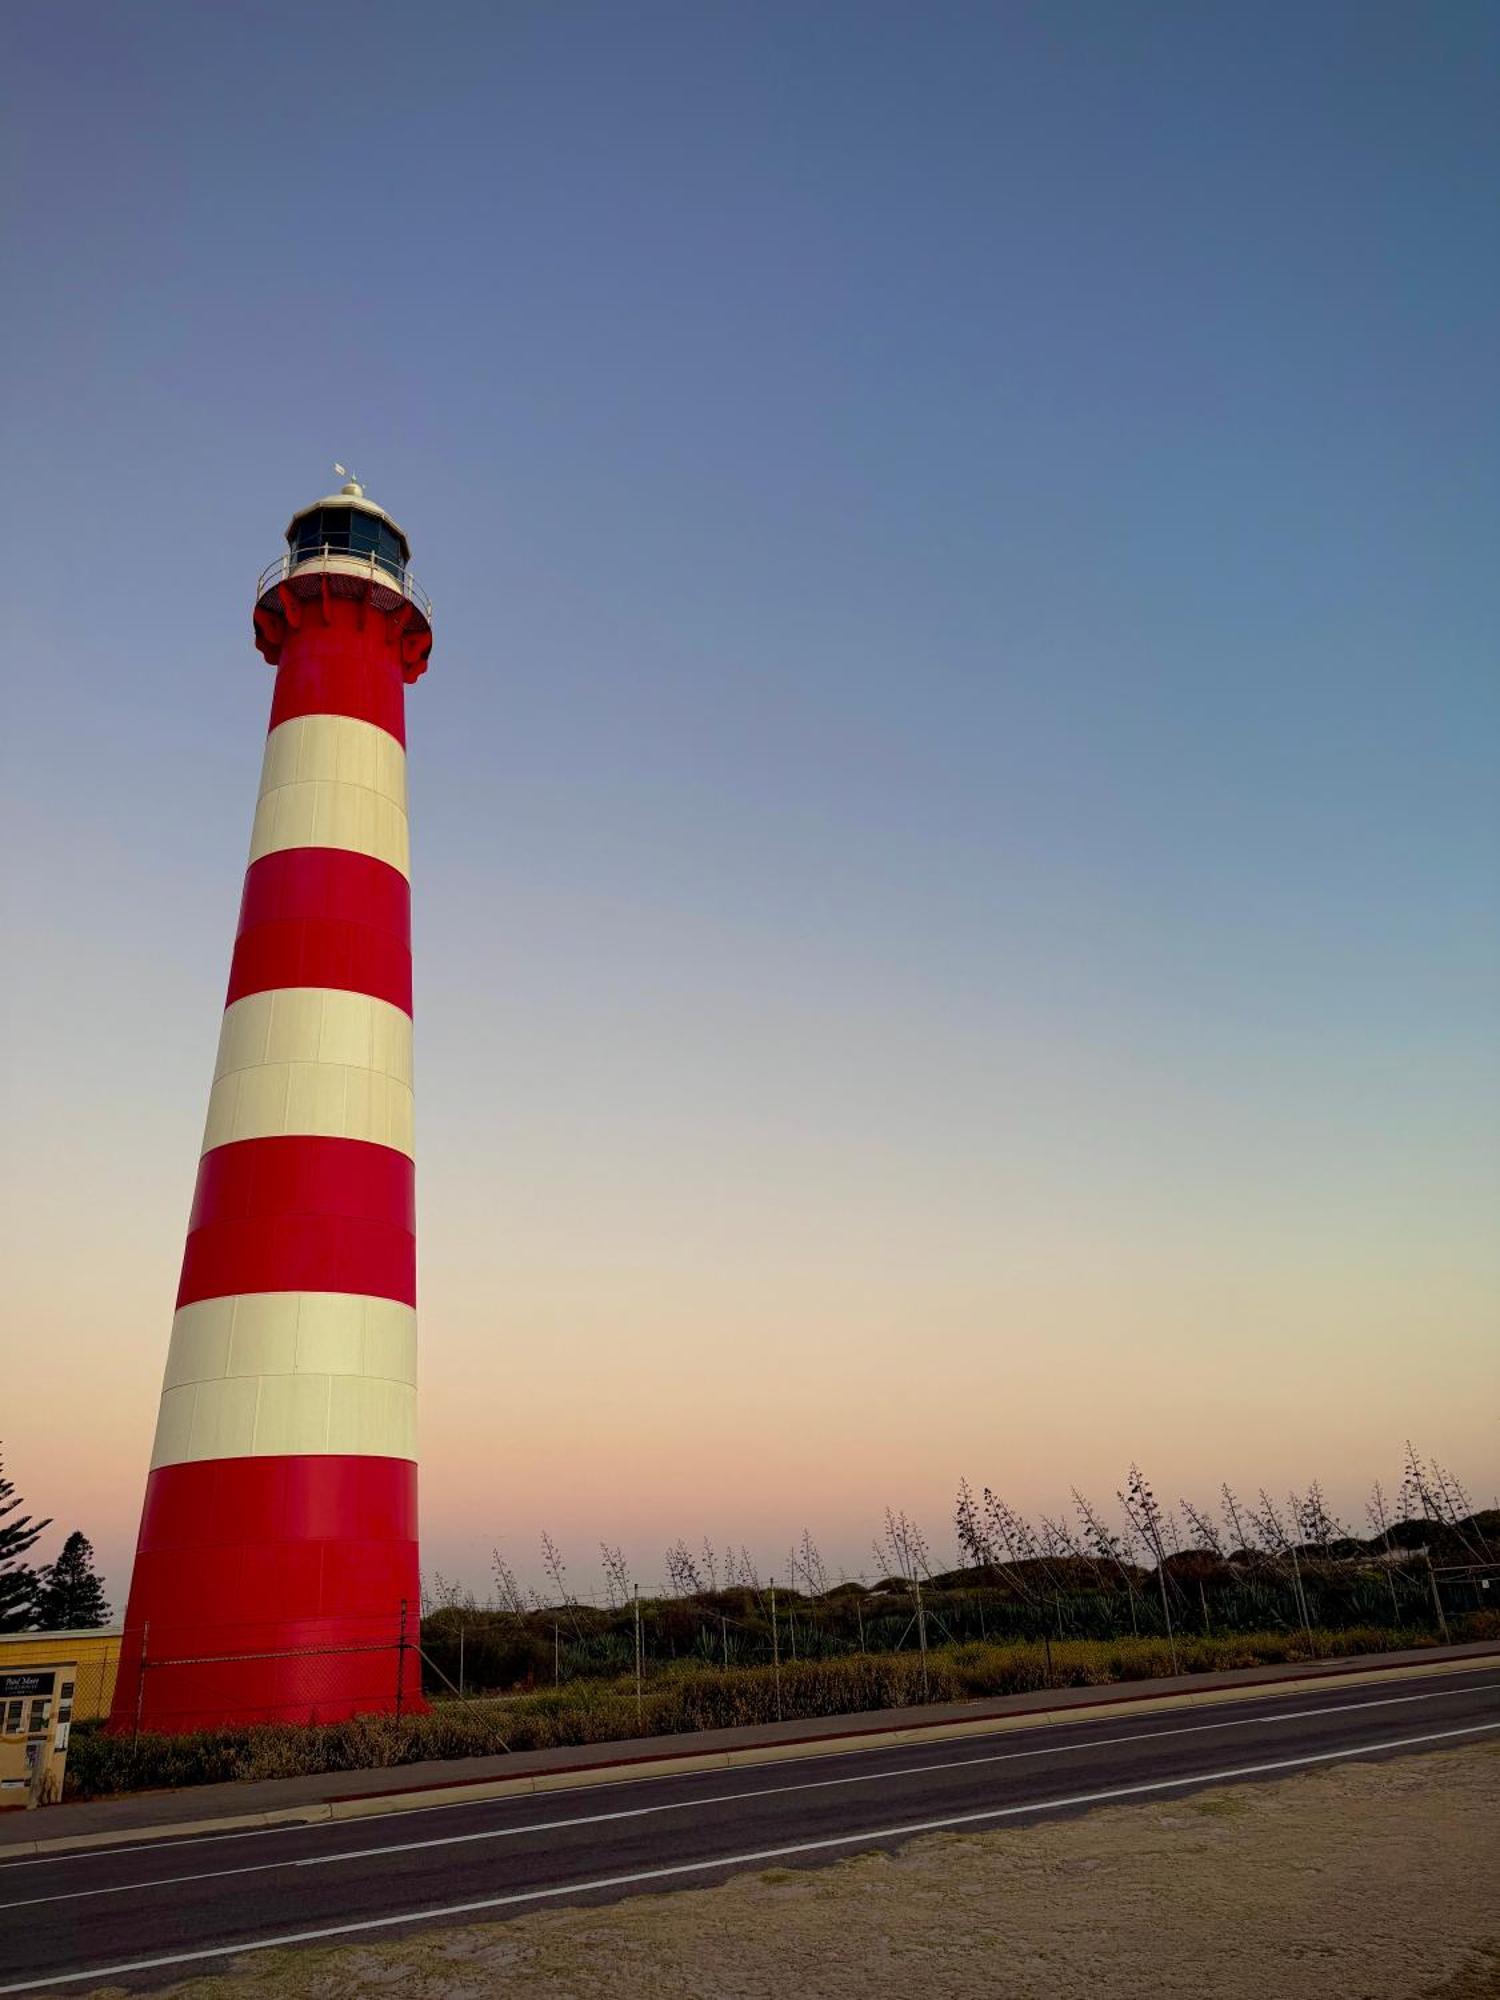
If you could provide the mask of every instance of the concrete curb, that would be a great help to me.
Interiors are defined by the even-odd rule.
[[[326,1800],[296,1807],[4,1845],[0,1860],[141,1844],[155,1841],[389,1816],[445,1806],[634,1782],[640,1780],[738,1768],[916,1744],[969,1739],[1067,1723],[1093,1721],[1124,1712],[1135,1715],[1297,1695],[1313,1685],[1348,1684],[1361,1689],[1407,1679],[1473,1671],[1500,1659],[1500,1650],[1461,1658],[1386,1667],[1352,1668],[1344,1661],[1335,1669],[1280,1680],[1141,1697],[1124,1692],[1092,1703],[870,1730],[708,1752],[692,1752],[632,1760],[616,1758],[555,1771]]]

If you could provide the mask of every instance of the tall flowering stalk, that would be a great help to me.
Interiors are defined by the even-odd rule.
[[[1163,1538],[1164,1518],[1152,1490],[1137,1465],[1132,1461],[1126,1489],[1117,1493],[1132,1530],[1154,1556],[1174,1674],[1178,1671],[1176,1645],[1168,1597],[1166,1562],[1166,1551]]]

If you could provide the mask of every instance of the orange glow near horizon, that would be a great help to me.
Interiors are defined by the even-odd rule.
[[[951,1561],[951,1501],[960,1474],[1030,1512],[1066,1510],[1071,1485],[1106,1503],[1137,1458],[1164,1496],[1214,1500],[1220,1482],[1279,1494],[1316,1476],[1356,1527],[1372,1477],[1395,1489],[1405,1437],[1450,1464],[1485,1503],[1497,1381],[1484,1284],[1440,1257],[1366,1240],[1358,1279],[1332,1250],[1290,1229],[1253,1273],[1223,1222],[1177,1244],[1155,1238],[1136,1189],[1126,1234],[1076,1206],[1067,1228],[1040,1198],[990,1223],[974,1190],[921,1210],[915,1169],[889,1167],[884,1189],[842,1184],[823,1153],[824,1201],[790,1176],[747,1211],[676,1171],[641,1176],[589,1211],[599,1187],[513,1189],[508,1227],[485,1226],[490,1193],[472,1156],[468,1175],[452,1159],[424,1179],[421,1424],[424,1566],[486,1592],[492,1544],[524,1578],[540,1579],[537,1538],[545,1527],[562,1546],[578,1589],[596,1589],[598,1542],[622,1543],[638,1576],[656,1582],[670,1542],[746,1544],[768,1574],[808,1526],[832,1569],[868,1573],[886,1505],[921,1521],[939,1562]],[[66,1422],[48,1396],[11,1404],[4,1439],[7,1469],[31,1510],[91,1535],[112,1590],[122,1596],[152,1427],[182,1220],[180,1188],[119,1176],[117,1152],[79,1152],[72,1167],[111,1224],[89,1259],[70,1262],[39,1203],[12,1305],[31,1353],[68,1356]]]

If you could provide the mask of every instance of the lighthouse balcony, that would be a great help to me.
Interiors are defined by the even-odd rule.
[[[267,566],[259,576],[256,593],[257,604],[275,592],[279,584],[294,579],[312,579],[324,576],[361,580],[370,586],[372,593],[390,593],[411,603],[430,626],[433,606],[408,565],[378,549],[360,550],[327,543],[314,547],[304,545],[291,549]]]

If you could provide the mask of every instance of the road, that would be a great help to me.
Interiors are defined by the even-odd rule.
[[[498,1919],[531,1909],[709,1883],[744,1869],[814,1865],[946,1827],[982,1829],[1239,1782],[1263,1781],[1348,1758],[1404,1755],[1487,1740],[1500,1732],[1500,1667],[1491,1665],[1361,1686],[1349,1681],[1205,1709],[1188,1705],[967,1739],[631,1782],[613,1781],[553,1794],[439,1806],[357,1820],[84,1850],[0,1864],[0,1993],[76,1990],[104,1980],[147,1987],[215,1968],[224,1953],[302,1941],[353,1942],[440,1920]]]

